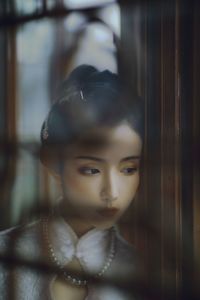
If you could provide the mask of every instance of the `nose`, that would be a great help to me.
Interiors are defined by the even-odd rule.
[[[107,203],[112,205],[112,203],[118,199],[119,195],[119,186],[117,178],[117,175],[114,173],[116,172],[111,172],[105,176],[103,186],[101,192],[101,199]]]

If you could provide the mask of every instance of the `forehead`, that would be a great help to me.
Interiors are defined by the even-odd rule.
[[[68,154],[73,155],[94,154],[103,156],[110,155],[126,156],[131,155],[140,155],[142,146],[142,142],[140,137],[134,129],[132,129],[127,123],[122,123],[113,127],[104,127],[92,128],[77,141],[73,144],[67,150]]]

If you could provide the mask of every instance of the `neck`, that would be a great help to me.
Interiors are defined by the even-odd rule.
[[[79,238],[85,234],[89,231],[94,228],[92,225],[88,224],[83,220],[81,220],[77,218],[64,218],[65,220],[71,227]]]
[[[89,231],[95,227],[91,225],[91,224],[87,222],[87,220],[82,218],[75,213],[72,206],[69,209],[69,203],[67,208],[68,209],[66,209],[64,201],[63,200],[57,208],[58,212],[71,227],[76,234],[78,238],[79,238]]]

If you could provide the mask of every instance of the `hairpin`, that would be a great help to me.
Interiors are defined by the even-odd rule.
[[[83,95],[83,91],[81,89],[80,92],[81,100],[86,101],[86,100]]]
[[[72,98],[70,97],[77,97],[75,96],[79,95],[82,101],[86,101],[86,99],[84,97],[83,92],[82,90],[78,91],[73,89],[74,88],[67,88],[69,89],[65,90],[66,95],[65,95],[58,100],[60,104],[61,103],[67,101],[68,101]]]

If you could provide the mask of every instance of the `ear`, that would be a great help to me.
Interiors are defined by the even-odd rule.
[[[62,184],[62,178],[60,172],[53,167],[47,167],[47,170],[50,175],[53,176],[53,177],[59,186],[60,185]]]
[[[40,151],[40,160],[43,165],[47,170],[50,175],[55,179],[59,186],[62,182],[61,173],[60,163],[59,160],[55,154],[56,153],[50,153],[50,151],[46,151],[46,149],[42,148]]]

